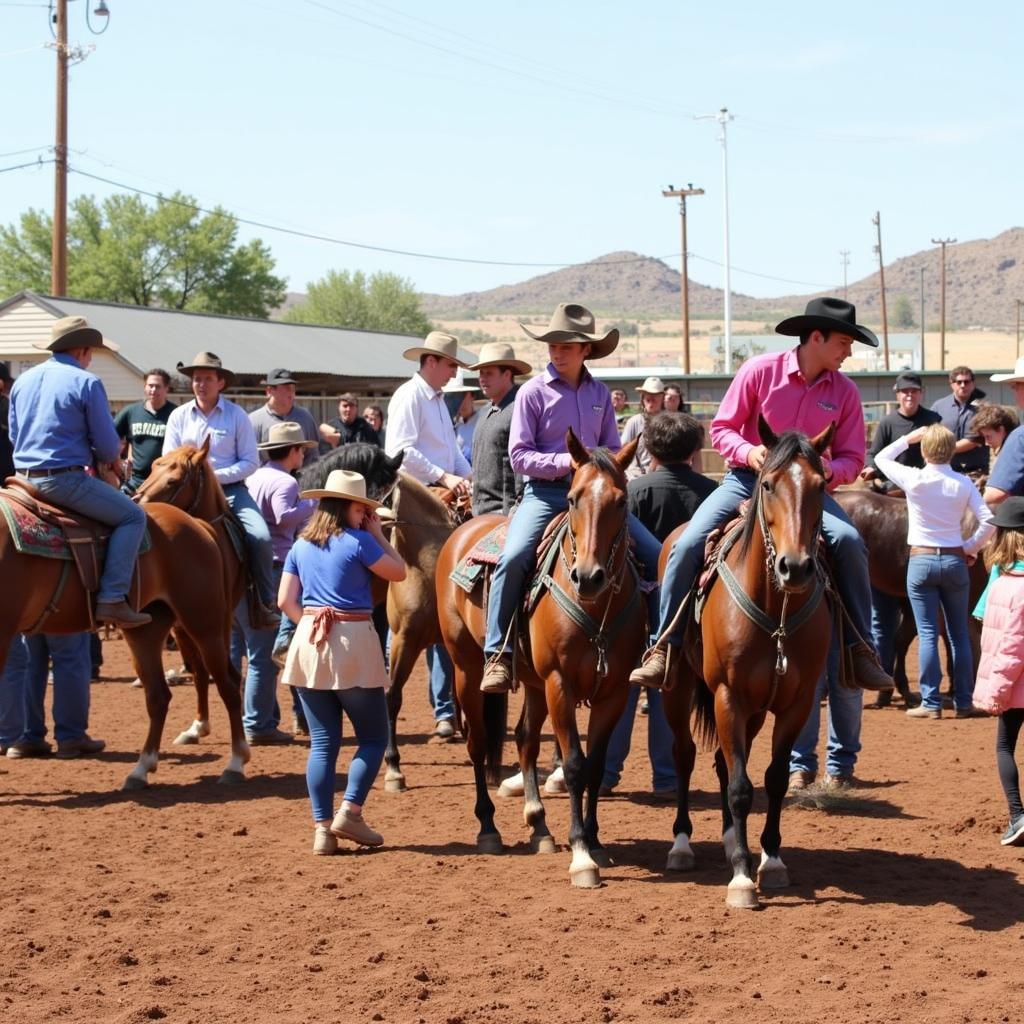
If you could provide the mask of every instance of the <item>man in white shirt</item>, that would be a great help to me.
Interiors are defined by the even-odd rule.
[[[458,359],[458,341],[454,336],[434,330],[425,339],[423,345],[407,349],[403,354],[404,358],[419,362],[419,370],[395,391],[388,408],[388,424],[385,451],[389,457],[405,452],[401,470],[426,485],[438,484],[460,496],[470,494],[471,468],[459,446],[455,429],[442,392],[443,386],[454,377],[459,368],[466,368],[467,364]],[[429,647],[426,654],[430,675],[430,697],[437,723],[436,734],[445,739],[453,738],[455,710],[451,695],[453,668],[443,645]]]
[[[208,436],[210,441],[208,458],[232,510],[244,528],[253,580],[261,607],[250,611],[251,624],[254,629],[276,629],[279,622],[276,606],[271,538],[265,521],[244,483],[245,479],[259,468],[259,456],[254,428],[244,410],[220,394],[235,376],[223,367],[220,358],[213,353],[201,351],[189,366],[178,362],[177,370],[190,378],[195,399],[175,409],[168,420],[163,449],[165,454],[185,444],[200,446]]]

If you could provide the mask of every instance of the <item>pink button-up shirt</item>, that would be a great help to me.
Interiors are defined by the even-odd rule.
[[[865,462],[866,438],[861,399],[857,386],[840,372],[825,371],[809,385],[801,373],[795,348],[784,352],[764,354],[747,360],[732,381],[713,421],[710,432],[713,445],[730,467],[747,467],[748,453],[761,443],[758,431],[758,414],[762,413],[774,433],[796,430],[813,437],[835,422],[836,430],[830,450],[826,454],[826,470],[830,475],[830,486],[850,483],[857,477]]]

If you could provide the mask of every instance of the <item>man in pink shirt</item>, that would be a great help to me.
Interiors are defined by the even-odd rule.
[[[800,338],[797,348],[747,359],[731,383],[710,428],[712,443],[730,467],[719,488],[703,503],[670,554],[661,590],[661,621],[668,624],[695,583],[703,565],[705,538],[735,515],[742,501],[752,496],[766,453],[757,431],[758,415],[762,414],[776,434],[793,429],[813,437],[835,421],[836,429],[832,446],[823,460],[830,488],[853,481],[864,465],[866,441],[861,399],[856,385],[839,370],[850,353],[855,340],[876,348],[879,340],[870,330],[856,323],[855,306],[834,297],[810,300],[804,315],[792,317],[776,326],[777,333]],[[833,498],[826,494],[822,531],[836,564],[836,581],[856,634],[851,638],[852,658],[858,684],[866,690],[892,689],[894,684],[881,667],[871,641],[871,601],[866,547]],[[682,625],[662,635],[642,666],[631,675],[633,684],[658,687],[664,684],[667,666],[678,662]]]

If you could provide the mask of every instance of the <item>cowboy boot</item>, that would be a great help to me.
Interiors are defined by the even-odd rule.
[[[883,669],[873,648],[866,643],[860,642],[850,648],[854,678],[858,686],[864,690],[877,691],[892,691],[895,687],[894,681]]]
[[[126,629],[142,626],[152,621],[151,616],[145,613],[134,611],[124,599],[118,601],[111,601],[97,602],[95,616],[98,622],[111,624]]]
[[[500,694],[509,692],[512,688],[513,677],[512,664],[512,655],[508,653],[501,653],[490,658],[487,662],[480,686],[481,692],[485,694]]]
[[[640,666],[631,672],[629,682],[633,685],[658,689],[671,689],[671,677],[675,672],[681,656],[681,646],[664,641],[658,641],[654,646],[648,649]]]

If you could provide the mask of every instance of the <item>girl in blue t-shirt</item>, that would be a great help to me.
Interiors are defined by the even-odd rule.
[[[335,854],[338,836],[366,846],[380,846],[384,839],[363,820],[362,807],[382,762],[389,730],[385,693],[388,682],[380,646],[372,621],[371,577],[375,575],[392,582],[405,579],[405,563],[384,537],[377,511],[381,504],[367,498],[364,477],[348,470],[331,471],[323,489],[300,492],[303,498],[321,499],[317,509],[286,558],[278,598],[279,607],[297,626],[280,683],[296,688],[309,725],[311,742],[306,775],[315,824],[314,855]],[[333,810],[337,758],[341,748],[342,712],[348,715],[359,743],[350,766],[344,800],[336,816]]]

